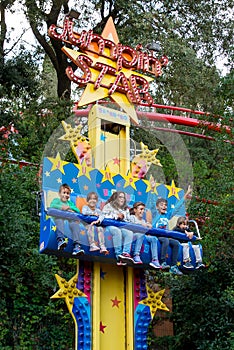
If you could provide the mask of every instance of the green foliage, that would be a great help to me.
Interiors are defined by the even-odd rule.
[[[9,99],[18,99],[22,100],[27,104],[31,98],[35,98],[40,96],[39,81],[39,73],[38,64],[32,59],[32,55],[27,52],[23,51],[18,53],[19,55],[6,61],[3,67],[3,69],[0,82],[1,86],[0,91],[1,92],[0,97],[1,98],[5,95],[7,95]]]
[[[11,133],[1,140],[0,156],[3,161],[0,173],[1,188],[0,207],[0,228],[1,234],[0,257],[0,346],[2,350],[51,349],[71,350],[74,336],[73,323],[63,300],[50,301],[57,287],[54,274],[63,272],[66,278],[74,274],[75,267],[72,261],[38,254],[39,222],[35,209],[35,192],[40,190],[38,175],[41,158],[46,146],[50,155],[56,155],[59,132],[54,133],[63,121],[72,115],[72,102],[54,98],[55,91],[51,95],[46,69],[50,72],[50,82],[55,77],[45,60],[45,75],[40,75],[37,64],[28,52],[7,60],[0,51],[2,65],[0,94],[1,102],[1,126],[14,125],[19,134]],[[179,278],[165,274],[150,274],[149,280],[163,287],[169,286],[173,301],[172,319],[174,323],[175,336],[156,338],[149,333],[149,350],[208,350],[231,349],[234,345],[233,322],[234,297],[233,290],[233,217],[233,190],[234,186],[233,171],[233,144],[224,141],[233,141],[233,134],[224,132],[217,133],[204,127],[193,131],[214,137],[216,141],[185,137],[181,136],[192,162],[194,181],[193,186],[194,194],[188,210],[191,217],[202,223],[201,230],[204,261],[208,267],[205,271]],[[222,79],[214,67],[216,48],[231,60],[231,44],[232,33],[230,17],[225,17],[230,5],[229,1],[215,3],[210,1],[184,1],[156,3],[152,1],[133,2],[117,1],[94,1],[91,8],[83,6],[81,16],[77,24],[78,32],[85,19],[91,23],[92,10],[99,11],[101,19],[93,31],[101,33],[108,16],[113,15],[120,41],[133,47],[139,43],[145,44],[159,40],[163,48],[159,55],[164,52],[171,58],[163,76],[157,79],[157,88],[154,92],[155,102],[201,109],[212,112],[205,119],[217,122],[215,115],[222,115],[221,125],[227,125],[233,130],[233,69]],[[68,62],[61,53],[61,45],[44,40],[44,22],[48,25],[56,22],[63,5],[68,8],[69,2],[60,2],[50,8],[48,2],[27,1],[24,9],[36,36],[45,43],[44,47],[59,77],[58,86],[65,77],[64,71]],[[152,149],[159,148],[158,157],[164,168],[154,167],[152,173],[158,181],[170,183],[173,178],[177,184],[178,176],[177,170],[178,164],[172,156],[180,152],[177,141],[168,138],[170,149],[153,130],[158,124],[144,121],[141,128],[132,127],[131,136],[136,142],[142,142]],[[8,161],[12,159],[34,162],[36,166],[21,167]],[[63,159],[74,161],[74,155],[66,151],[64,142],[61,154]],[[65,83],[59,90],[59,96],[65,97],[68,87]],[[207,203],[206,199],[219,201],[217,206]],[[180,126],[181,130],[188,131],[192,129]],[[184,188],[189,183],[184,176]],[[166,120],[163,127],[169,127]],[[182,153],[180,163],[184,160]]]
[[[57,349],[59,343],[59,348],[68,350],[72,348],[66,344],[72,344],[73,334],[73,326],[71,318],[67,314],[67,310],[62,302],[56,304],[48,299],[57,287],[53,274],[59,270],[58,263],[54,257],[39,255],[38,249],[39,233],[39,221],[35,213],[35,191],[39,190],[36,180],[37,169],[27,166],[20,169],[18,165],[4,164],[0,172],[1,190],[1,198],[0,203],[1,219],[0,226],[2,243],[0,247],[0,288],[1,300],[0,315],[1,319],[0,326],[0,348],[6,350],[11,348],[18,349]]]

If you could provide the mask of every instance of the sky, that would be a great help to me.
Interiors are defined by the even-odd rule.
[[[36,44],[36,40],[28,23],[22,11],[17,7],[14,14],[10,13],[10,11],[6,11],[6,19],[7,31],[11,30],[11,38],[10,36],[9,41],[10,42],[5,45],[5,49],[8,50],[12,49],[10,53],[10,57],[17,53],[18,48],[19,50],[20,43],[26,44],[26,46],[30,51],[34,48]],[[17,45],[14,44],[17,42]]]

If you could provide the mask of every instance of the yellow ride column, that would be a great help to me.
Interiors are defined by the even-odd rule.
[[[94,273],[93,314],[93,350],[129,350],[133,350],[133,331],[134,327],[133,320],[133,273],[131,268],[127,268],[119,267],[115,265],[94,263]],[[102,105],[96,104],[90,111],[88,120],[89,132],[89,140],[92,150],[93,167],[100,169],[108,169],[109,172],[117,174],[119,173],[126,175],[130,169],[130,138],[129,134],[130,122],[129,117],[126,113],[106,107]]]

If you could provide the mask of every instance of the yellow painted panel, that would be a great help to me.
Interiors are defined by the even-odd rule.
[[[126,350],[133,350],[134,348],[134,318],[133,297],[133,269],[129,267],[128,267],[127,271],[126,286],[126,340],[127,338],[126,346]]]
[[[100,350],[126,350],[125,317],[125,300],[124,287],[125,283],[124,276],[124,272],[123,268],[114,265],[106,264],[102,264],[101,267],[101,281],[100,285],[101,289],[100,298]]]
[[[130,168],[130,147],[129,124],[130,126],[129,118],[125,113],[98,105],[94,105],[89,114],[88,124],[89,128],[89,138],[92,151],[92,157],[95,161],[94,167],[101,169],[104,169],[108,166],[110,172],[118,174],[119,173],[126,175]]]

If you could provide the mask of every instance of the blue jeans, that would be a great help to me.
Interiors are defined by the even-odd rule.
[[[161,257],[160,262],[162,263],[166,261],[166,255],[168,250],[168,246],[170,245],[172,249],[171,264],[172,266],[177,264],[178,257],[179,251],[179,241],[175,240],[175,239],[163,237],[159,237],[158,240],[160,241],[161,245]]]
[[[150,245],[151,246],[151,250],[152,260],[158,260],[158,238],[154,236],[147,235],[146,237],[145,235],[145,237],[147,241]]]
[[[140,251],[144,240],[144,237],[150,245],[151,250],[152,260],[158,260],[158,241],[157,237],[148,235],[145,235],[140,233],[136,233],[135,235],[134,233],[134,238],[136,238],[135,250],[134,251],[134,256],[136,255],[140,255]]]
[[[108,228],[112,236],[115,253],[116,257],[117,257],[124,252],[130,254],[131,246],[133,238],[133,232],[127,229],[117,227],[113,226],[108,226]]]
[[[72,234],[73,244],[76,245],[80,244],[80,231],[79,222],[77,221],[68,221],[70,230],[71,230]],[[56,227],[57,241],[61,239],[64,239],[64,219],[56,218],[54,218],[55,223]]]
[[[136,240],[135,247],[133,255],[135,256],[136,255],[140,255],[140,251],[144,240],[145,235],[140,233],[134,233],[134,239]]]

